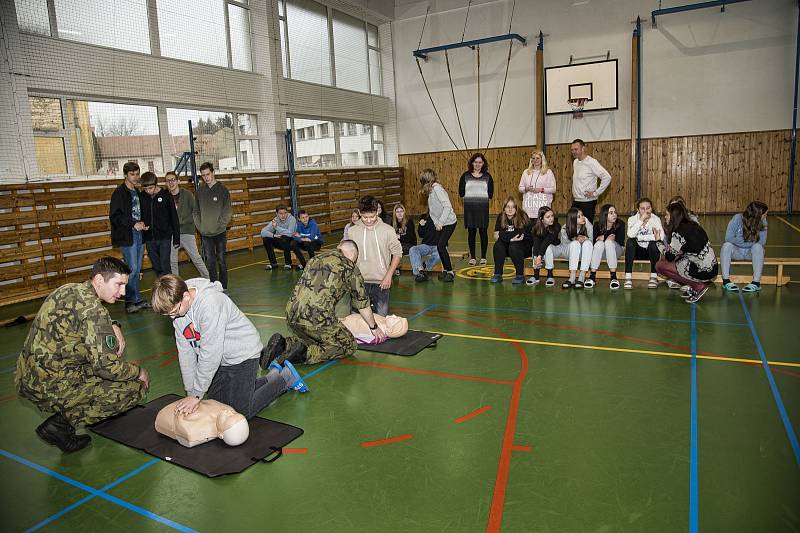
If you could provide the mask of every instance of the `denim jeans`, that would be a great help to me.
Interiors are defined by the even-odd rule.
[[[227,231],[214,236],[202,236],[203,253],[206,265],[208,269],[210,282],[220,281],[224,289],[227,289],[228,283],[228,277],[226,261],[226,257]]]
[[[412,271],[415,276],[419,274],[422,268],[423,258],[426,257],[430,257],[426,262],[426,271],[432,271],[433,267],[438,263],[441,262],[438,252],[437,246],[433,245],[420,244],[410,248],[409,255],[412,267]]]
[[[142,303],[142,298],[139,290],[140,282],[139,276],[141,271],[142,265],[144,248],[142,232],[132,229],[133,241],[133,245],[121,247],[124,262],[126,263],[131,270],[126,288],[125,299],[126,305]]]
[[[264,376],[258,378],[259,362],[259,357],[254,357],[236,365],[219,367],[207,392],[207,397],[228,405],[248,419],[253,417],[278,397],[287,391],[287,384],[283,377],[277,372],[270,372]]]

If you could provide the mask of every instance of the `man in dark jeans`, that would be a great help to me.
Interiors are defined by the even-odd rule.
[[[180,247],[180,233],[177,212],[172,196],[167,190],[159,187],[157,183],[157,176],[152,172],[145,172],[141,177],[141,183],[144,190],[142,210],[143,219],[149,228],[145,233],[148,237],[146,247],[154,271],[157,277],[171,273],[170,257],[172,248]]]
[[[200,185],[197,192],[198,210],[195,215],[195,224],[201,235],[203,248],[203,255],[212,282],[219,280],[224,290],[227,290],[228,282],[227,269],[225,256],[227,240],[227,228],[232,216],[232,206],[229,192],[225,186],[216,181],[213,164],[205,161],[200,167],[201,176],[204,183]]]
[[[120,248],[125,262],[131,270],[125,292],[126,312],[133,313],[145,308],[150,308],[150,303],[142,298],[139,287],[145,240],[144,232],[148,229],[143,219],[142,214],[143,193],[136,189],[140,181],[140,168],[136,162],[128,162],[123,165],[124,182],[115,189],[111,197],[109,213],[112,246]]]

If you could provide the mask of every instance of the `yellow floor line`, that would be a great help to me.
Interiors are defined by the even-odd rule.
[[[800,233],[800,228],[791,223],[782,217],[776,215],[776,219],[777,218],[792,228],[796,231]]]
[[[654,351],[601,346],[563,343],[522,339],[516,339],[455,333],[429,330],[429,332],[451,337],[502,342],[512,342],[555,347],[585,349],[603,351],[640,354],[644,355],[686,358],[691,358],[691,354],[686,353]],[[751,358],[742,358],[702,355],[698,354],[696,358],[701,359],[729,362],[752,363],[760,363],[760,360]],[[800,368],[800,363],[768,361],[770,365]],[[282,320],[286,318],[281,316],[253,313],[244,313],[245,315]]]

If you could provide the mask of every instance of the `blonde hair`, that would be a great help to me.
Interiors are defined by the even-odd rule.
[[[185,292],[188,292],[188,288],[184,280],[177,276],[172,274],[167,274],[156,279],[152,288],[152,298],[151,300],[153,311],[162,315],[170,313],[181,301]]]
[[[398,203],[393,207],[392,214],[393,228],[396,230],[400,230],[398,234],[405,234],[408,221],[408,217],[406,209],[402,203]],[[396,212],[398,208],[402,208],[404,212],[403,220],[398,223]]]
[[[422,171],[420,175],[419,180],[422,186],[421,194],[429,194],[432,190],[434,185],[438,182],[436,174],[434,170],[429,168],[427,168]]]
[[[541,166],[540,175],[546,174],[549,169],[547,161],[545,155],[542,151],[536,150],[532,152],[528,169],[526,171],[530,174],[534,171],[533,164],[533,158],[535,155],[539,155],[542,162]]]

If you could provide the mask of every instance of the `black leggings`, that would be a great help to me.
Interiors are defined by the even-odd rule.
[[[485,260],[488,246],[488,233],[487,228],[467,228],[468,232],[468,244],[470,257],[475,259],[476,231],[480,233],[481,245],[481,258]]]
[[[452,263],[447,248],[449,240],[456,228],[457,223],[453,223],[442,227],[437,245],[437,250],[443,265],[443,270],[446,272],[452,271]]]
[[[626,241],[625,252],[625,273],[632,273],[635,259],[649,259],[651,264],[651,273],[656,273],[656,264],[660,257],[660,252],[654,240],[649,242],[647,248],[640,247],[635,238],[630,238]]]
[[[510,257],[515,268],[515,272],[518,277],[524,275],[524,259],[531,256],[532,245],[530,241],[526,240],[511,242],[504,242],[498,239],[494,244],[493,248],[494,266],[494,273],[500,276],[503,272],[504,262],[506,257]]]

